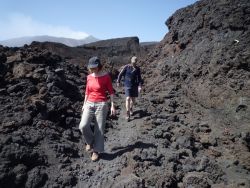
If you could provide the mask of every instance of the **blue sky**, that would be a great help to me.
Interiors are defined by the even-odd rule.
[[[168,31],[165,21],[177,10],[193,3],[198,0],[112,0],[0,0],[0,40],[25,36],[46,35],[61,37],[66,37],[78,39],[91,35],[99,39],[107,39],[134,36],[139,36],[140,42],[153,41],[160,41]]]

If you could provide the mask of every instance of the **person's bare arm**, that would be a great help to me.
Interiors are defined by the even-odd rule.
[[[82,109],[82,111],[84,111],[84,107],[88,97],[88,95],[85,95],[84,101]]]
[[[111,108],[111,115],[115,115],[115,111],[114,98],[114,94],[112,94],[111,96],[110,94]]]

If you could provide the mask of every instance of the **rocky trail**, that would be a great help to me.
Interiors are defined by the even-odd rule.
[[[144,150],[156,150],[156,146],[154,143],[150,143],[142,133],[141,128],[143,125],[141,119],[143,116],[143,110],[138,107],[140,106],[135,107],[133,116],[131,116],[131,119],[128,123],[125,117],[125,97],[123,92],[123,88],[117,88],[118,91],[116,95],[115,99],[117,106],[117,115],[114,119],[110,119],[110,127],[106,128],[105,139],[105,152],[101,154],[100,160],[96,162],[92,162],[90,159],[91,152],[83,152],[85,156],[89,156],[89,159],[81,159],[80,166],[81,164],[82,168],[79,173],[79,177],[83,176],[92,171],[88,178],[82,178],[78,184],[78,186],[83,187],[137,187],[143,185],[143,179],[136,175],[136,167],[133,163],[134,158],[140,158],[139,154]],[[138,99],[137,104],[141,101]]]
[[[124,94],[118,92],[116,99],[118,107],[118,119],[112,120],[111,125],[107,130],[106,135],[105,151],[102,155],[99,161],[94,163],[87,159],[82,160],[81,165],[80,176],[84,177],[77,186],[84,187],[186,187],[191,184],[196,187],[209,187],[209,179],[219,183],[213,185],[213,187],[219,187],[224,186],[222,182],[227,181],[231,182],[229,187],[247,187],[250,179],[248,178],[249,171],[241,169],[238,165],[239,161],[234,158],[234,154],[229,154],[236,151],[232,148],[235,142],[230,140],[235,137],[236,131],[231,130],[231,128],[223,129],[209,126],[209,117],[205,118],[205,110],[190,101],[185,101],[178,90],[173,92],[173,88],[165,92],[170,94],[165,96],[170,104],[164,110],[169,112],[162,114],[153,110],[160,110],[162,101],[151,97],[152,102],[156,104],[154,108],[150,103],[150,99],[149,94],[144,93],[138,98],[136,107],[130,123],[125,120],[124,101]],[[249,157],[248,151],[244,149],[243,144],[239,155],[245,155],[245,159]],[[217,146],[217,142],[224,142],[224,144]],[[90,157],[90,154],[84,152],[84,155]],[[227,149],[229,153],[223,154]],[[225,131],[230,129],[230,133]],[[193,109],[197,110],[190,112]]]

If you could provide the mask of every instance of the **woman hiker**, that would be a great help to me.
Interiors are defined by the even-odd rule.
[[[108,113],[107,92],[109,93],[111,102],[111,115],[115,115],[114,98],[114,92],[111,79],[108,73],[102,71],[102,65],[98,57],[93,57],[89,59],[88,68],[90,73],[87,77],[86,89],[85,94],[84,104],[82,110],[83,111],[81,120],[79,128],[83,135],[85,139],[86,143],[86,151],[93,151],[91,158],[92,161],[97,161],[99,158],[99,154],[104,151],[104,131],[106,122],[106,118]],[[91,129],[91,123],[93,119],[95,123],[94,130]]]

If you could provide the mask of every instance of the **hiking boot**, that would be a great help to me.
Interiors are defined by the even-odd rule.
[[[99,154],[95,152],[94,151],[91,157],[91,160],[94,162],[98,160],[99,158]]]

